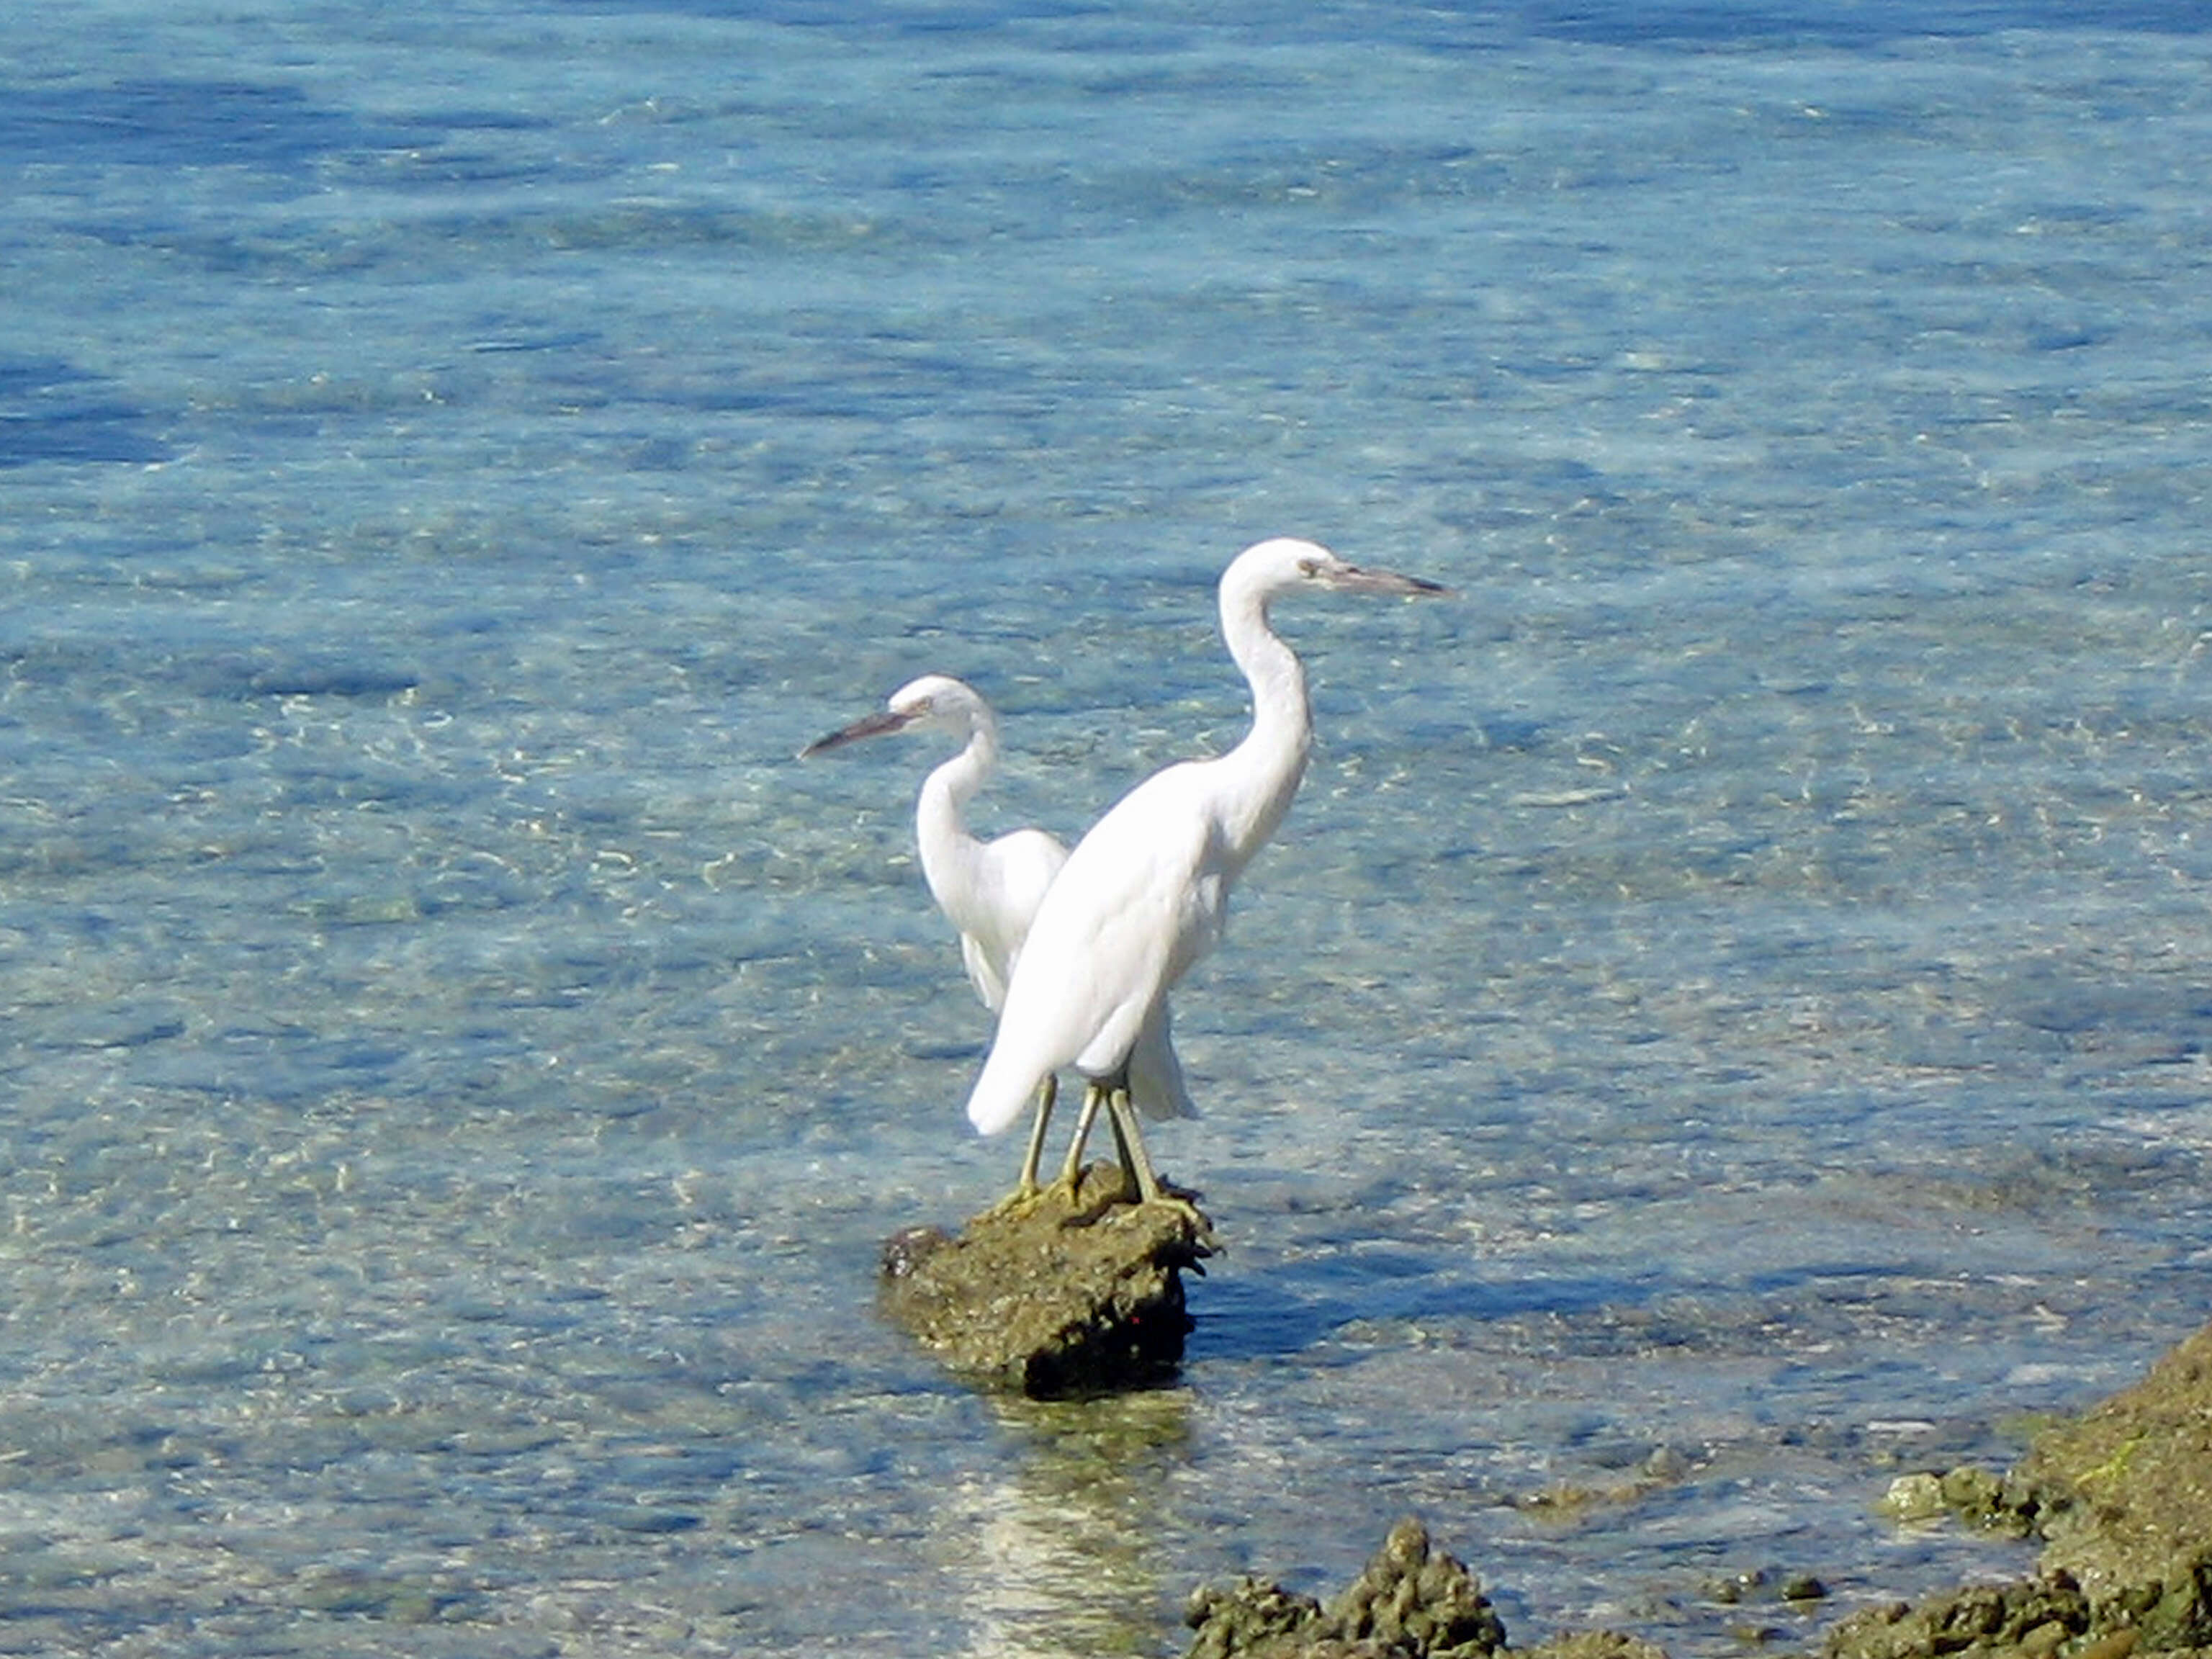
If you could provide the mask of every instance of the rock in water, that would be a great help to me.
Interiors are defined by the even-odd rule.
[[[887,1316],[966,1376],[1041,1398],[1107,1392],[1158,1382],[1174,1374],[1189,1328],[1181,1273],[1198,1270],[1214,1248],[1209,1223],[1190,1205],[1108,1201],[1122,1180],[1116,1167],[1100,1164],[1085,1170],[1079,1194],[1048,1188],[1033,1204],[988,1212],[973,1218],[957,1237],[934,1229],[911,1229],[886,1242],[880,1297]]]
[[[2014,1479],[2034,1495],[2036,1528],[2049,1542],[2039,1564],[2044,1574],[2065,1574],[2079,1583],[2100,1626],[2135,1630],[2145,1651],[2212,1646],[2212,1325],[2206,1326],[2160,1359],[2143,1379],[2073,1421],[2039,1434]]]
[[[2045,1543],[2033,1578],[2000,1586],[1975,1586],[1863,1612],[1838,1626],[1826,1639],[1823,1659],[2046,1659],[2063,1652],[2072,1659],[2142,1659],[2151,1654],[2212,1654],[2212,1325],[2166,1354],[2142,1381],[2081,1415],[2044,1430],[2017,1468],[2002,1479],[1964,1469],[1923,1479],[1898,1507],[1905,1515],[1954,1512],[1975,1525],[2040,1535]]]
[[[1347,1638],[1371,1640],[1435,1659],[1483,1659],[1505,1645],[1505,1632],[1472,1572],[1449,1553],[1434,1547],[1421,1522],[1408,1518],[1394,1527],[1382,1548],[1355,1582],[1326,1606],[1325,1613]]]
[[[2002,1478],[1965,1468],[1899,1481],[1887,1506],[1898,1519],[1922,1521],[1947,1513],[2013,1536],[2040,1534],[2045,1545],[2034,1577],[1868,1607],[1827,1632],[1816,1659],[2212,1659],[2212,1324],[2170,1351],[2142,1382],[2087,1413],[2044,1430],[2021,1465]],[[1650,1642],[1611,1631],[1571,1632],[1511,1650],[1474,1575],[1431,1544],[1419,1522],[1402,1522],[1357,1582],[1327,1604],[1256,1577],[1197,1590],[1185,1617],[1197,1632],[1188,1659],[1667,1659]],[[1808,1598],[1820,1588],[1806,1575],[1801,1582]]]
[[[1505,1645],[1505,1632],[1473,1573],[1449,1554],[1434,1547],[1422,1522],[1410,1518],[1399,1522],[1358,1579],[1326,1605],[1261,1580],[1247,1578],[1227,1589],[1203,1588],[1192,1597],[1185,1620],[1197,1632],[1188,1659],[1488,1659]]]

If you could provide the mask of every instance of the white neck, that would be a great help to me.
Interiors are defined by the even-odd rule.
[[[995,722],[987,712],[978,712],[972,720],[968,744],[958,753],[933,769],[921,786],[916,808],[917,843],[926,882],[942,907],[964,912],[966,892],[974,881],[972,865],[981,848],[964,824],[964,808],[998,766],[999,750]]]
[[[1294,652],[1271,629],[1265,594],[1248,584],[1224,583],[1220,599],[1223,634],[1231,656],[1246,678],[1253,700],[1253,725],[1245,739],[1218,762],[1231,781],[1224,802],[1224,824],[1232,873],[1240,871],[1278,828],[1301,783],[1311,744],[1310,710],[1304,669]]]

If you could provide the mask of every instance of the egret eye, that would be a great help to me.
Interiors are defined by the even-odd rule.
[[[1321,573],[1322,568],[1318,561],[1309,558],[1298,561],[1298,568],[1302,576],[1310,579],[1316,578]]]

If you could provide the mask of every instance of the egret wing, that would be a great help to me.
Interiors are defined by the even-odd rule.
[[[970,980],[986,1006],[995,1012],[1003,1006],[1012,966],[1050,884],[1067,859],[1068,852],[1055,838],[1040,830],[1022,829],[981,847],[975,862],[975,898],[968,912],[961,917],[963,959]]]
[[[1178,969],[1178,934],[1186,930],[1207,838],[1204,823],[1175,809],[1180,794],[1172,768],[1126,798],[1083,839],[1040,906],[1010,980],[993,1049],[969,1101],[969,1116],[985,1133],[1011,1124],[1042,1075],[1073,1062],[1095,1076],[1112,1071],[1127,1054],[1147,1016]]]

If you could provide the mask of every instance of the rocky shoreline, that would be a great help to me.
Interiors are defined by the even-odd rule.
[[[1835,1626],[1816,1650],[1820,1659],[2131,1659],[2156,1653],[2212,1659],[2212,1324],[2170,1351],[2138,1384],[2037,1436],[2021,1462],[2002,1475],[1971,1468],[1906,1475],[1893,1484],[1886,1505],[1901,1521],[1949,1513],[1965,1523],[2042,1540],[2044,1547],[2031,1576],[1865,1609]],[[1520,1653],[1550,1659],[1663,1659],[1663,1650],[1632,1636],[1602,1631],[1571,1633],[1523,1650],[1512,1647],[1471,1571],[1433,1545],[1419,1521],[1402,1521],[1354,1583],[1326,1604],[1255,1577],[1196,1591],[1186,1615],[1195,1633],[1188,1659],[1480,1659]]]
[[[2166,1353],[2140,1382],[2082,1414],[2043,1430],[2014,1470],[1925,1470],[1895,1480],[1882,1505],[1900,1523],[1950,1515],[1960,1523],[2043,1542],[2031,1576],[1867,1608],[1836,1624],[1816,1649],[1817,1659],[2121,1659],[2156,1653],[2212,1656],[2212,1324]],[[1073,1192],[1057,1187],[975,1217],[958,1236],[916,1228],[885,1243],[881,1289],[884,1311],[958,1372],[981,1384],[1049,1398],[1146,1386],[1173,1375],[1189,1327],[1180,1278],[1218,1249],[1205,1216],[1192,1203],[1120,1203],[1121,1171],[1103,1164],[1086,1169]],[[1515,1649],[1471,1571],[1435,1544],[1420,1520],[1401,1522],[1358,1579],[1326,1603],[1256,1577],[1194,1591],[1188,1608],[1192,1659],[1478,1659],[1524,1654],[1550,1659],[1666,1659],[1661,1647],[1620,1632],[1583,1632]]]

